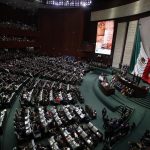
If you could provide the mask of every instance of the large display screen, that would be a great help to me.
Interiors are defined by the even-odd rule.
[[[97,32],[96,41],[95,53],[109,55],[111,54],[112,44],[114,29],[114,21],[112,20],[110,21],[104,21],[98,22],[97,28]]]

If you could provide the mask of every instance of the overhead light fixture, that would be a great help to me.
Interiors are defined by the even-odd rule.
[[[79,6],[84,7],[91,5],[92,1],[93,0],[34,0],[37,1],[43,4],[57,6],[66,6],[77,7],[81,7]]]

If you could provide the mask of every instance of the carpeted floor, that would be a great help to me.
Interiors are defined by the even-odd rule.
[[[97,121],[96,119],[94,123],[102,132],[103,130],[104,132],[102,124],[103,126],[101,111],[103,107],[107,107],[105,106],[103,101],[102,98],[107,99],[108,97],[109,101],[107,103],[110,101],[116,104],[113,105],[125,105],[129,106],[134,109],[134,111],[129,121],[130,123],[135,122],[136,124],[136,128],[130,133],[125,137],[115,144],[113,148],[115,150],[127,150],[128,148],[128,141],[135,141],[139,139],[143,134],[145,130],[146,129],[150,129],[150,123],[148,120],[148,119],[150,116],[150,109],[148,109],[131,101],[126,97],[122,95],[118,92],[116,90],[115,94],[115,98],[111,96],[107,97],[108,96],[103,95],[98,87],[98,76],[99,72],[95,71],[87,74],[84,78],[82,85],[80,89],[86,101],[84,102],[86,103],[92,106],[92,107],[96,109],[98,116]],[[111,117],[117,117],[119,114],[108,109],[108,115]],[[96,150],[101,150],[102,148],[102,144],[99,144]]]
[[[115,107],[117,105],[126,105],[131,107],[135,110],[134,111],[130,119],[130,123],[135,122],[137,126],[134,130],[125,137],[115,144],[113,148],[115,150],[128,150],[128,141],[134,141],[139,139],[143,134],[145,130],[146,129],[150,129],[150,120],[149,122],[150,114],[150,109],[148,109],[144,107],[139,105],[123,96],[118,92],[116,92],[114,96],[110,96],[108,97],[104,95],[103,94],[98,87],[98,78],[99,72],[96,72],[92,71],[87,74],[84,78],[82,85],[80,86],[80,90],[85,100],[85,104],[87,104],[97,111],[97,119],[92,122],[98,127],[100,131],[104,132],[101,112],[104,107],[106,107],[107,108],[108,116],[113,117],[118,117],[120,113],[116,112],[115,112],[110,109],[108,109],[106,103],[110,103],[107,105],[114,105],[111,107]],[[17,96],[15,101],[12,107],[8,112],[7,120],[3,135],[1,136],[0,137],[0,149],[3,150],[12,150],[12,149],[16,144],[16,139],[14,134],[13,121],[15,113],[16,108],[20,107],[19,101]],[[102,150],[103,145],[101,142],[96,148],[95,150]],[[109,100],[106,102],[104,102],[104,98]]]
[[[3,132],[4,132],[2,138],[2,150],[12,150],[12,149],[16,144],[16,138],[14,132],[13,122],[16,110],[16,108],[19,108],[20,106],[18,98],[17,97],[12,107],[8,112],[6,125]]]

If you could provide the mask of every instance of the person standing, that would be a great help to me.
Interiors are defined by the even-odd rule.
[[[107,114],[107,112],[106,108],[103,108],[102,110],[102,114],[103,120]]]

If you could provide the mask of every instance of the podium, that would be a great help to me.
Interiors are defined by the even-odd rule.
[[[115,93],[115,90],[112,86],[111,88],[108,82],[100,82],[99,86],[101,90],[105,95],[109,96]]]

